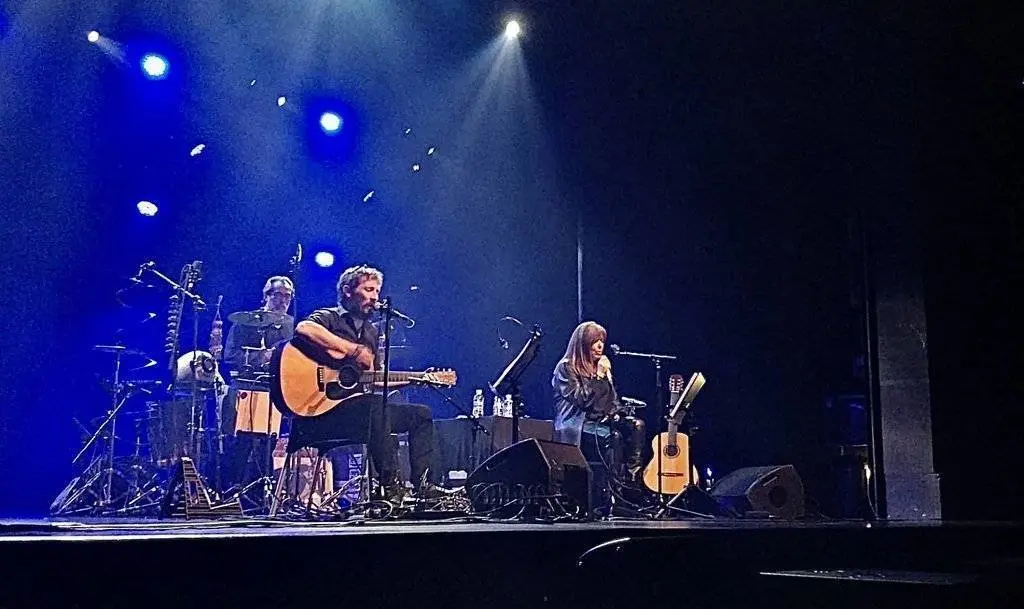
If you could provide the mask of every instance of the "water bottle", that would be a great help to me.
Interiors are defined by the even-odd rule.
[[[484,403],[485,401],[483,391],[482,389],[477,389],[474,394],[473,399],[472,413],[473,417],[480,417],[484,416]]]
[[[511,418],[513,414],[513,402],[511,394],[506,394],[504,398],[503,409],[503,416]]]
[[[492,416],[499,417],[503,416],[503,405],[502,401],[498,396],[494,396],[492,407]]]

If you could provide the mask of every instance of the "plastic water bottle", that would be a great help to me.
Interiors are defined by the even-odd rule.
[[[485,401],[483,391],[482,389],[477,389],[474,394],[472,412],[473,417],[480,417],[484,416],[484,403]]]
[[[494,396],[492,407],[492,416],[499,417],[503,416],[503,405],[502,401],[498,396]]]
[[[503,416],[511,418],[513,414],[513,402],[511,394],[506,394],[504,398],[503,407]]]

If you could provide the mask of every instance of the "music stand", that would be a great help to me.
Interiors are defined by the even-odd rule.
[[[690,407],[705,384],[705,377],[699,371],[692,374],[684,389],[675,404],[672,405],[666,419],[674,421],[677,427],[681,425],[683,420],[689,412]],[[692,477],[686,486],[664,504],[654,518],[660,518],[669,510],[675,510],[693,516],[711,518],[714,516],[674,506],[673,503],[680,499],[686,493],[692,489],[699,489],[693,482]],[[687,454],[687,467],[692,468],[692,461]]]
[[[512,407],[512,444],[519,442],[519,423],[521,404],[520,380],[526,370],[536,357],[538,352],[542,335],[540,327],[535,325],[528,340],[518,354],[507,366],[494,382],[488,384],[488,388],[497,396],[511,394],[513,402]]]

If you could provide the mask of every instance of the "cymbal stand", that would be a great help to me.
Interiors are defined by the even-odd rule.
[[[74,466],[90,449],[95,447],[96,452],[93,459],[84,471],[93,473],[73,492],[68,494],[60,506],[51,511],[56,514],[63,514],[73,505],[98,481],[102,479],[99,505],[92,506],[93,510],[107,508],[113,503],[112,490],[114,470],[116,419],[120,411],[134,392],[134,388],[128,386],[128,391],[124,392],[127,386],[121,380],[121,352],[115,350],[112,382],[109,390],[111,395],[111,407],[105,418],[71,461]],[[101,437],[108,443],[101,447],[96,444]]]
[[[139,427],[141,426],[137,421],[136,425],[135,448],[132,458],[132,474],[126,494],[128,498],[123,507],[113,513],[120,515],[141,511],[159,505],[160,496],[150,497],[160,491],[160,475],[157,471],[151,475],[144,485],[139,484],[144,470],[141,452],[141,443],[142,433]],[[140,504],[145,498],[151,498],[149,502]]]
[[[271,432],[274,405],[268,404],[266,423],[266,444],[265,453],[259,456],[264,460],[260,467],[260,476],[250,482],[235,494],[240,498],[244,496],[251,490],[259,485],[264,486],[261,501],[261,509],[269,513],[273,502],[276,482],[274,478],[273,453],[278,435]],[[249,460],[257,449],[255,445],[259,440],[253,439],[249,449],[244,469],[247,469]],[[256,383],[269,381],[270,374],[261,374],[252,379]],[[263,434],[253,434],[258,437]]]

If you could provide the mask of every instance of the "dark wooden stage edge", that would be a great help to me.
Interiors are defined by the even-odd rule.
[[[7,567],[0,607],[272,607],[435,606],[624,607],[652,601],[676,607],[848,607],[1022,606],[1018,586],[1024,567],[1024,527],[1000,524],[727,521],[618,521],[552,524],[445,522],[288,523],[261,519],[199,523],[194,521],[138,522],[8,521],[0,523],[0,556]]]

